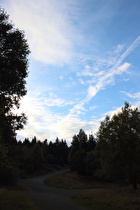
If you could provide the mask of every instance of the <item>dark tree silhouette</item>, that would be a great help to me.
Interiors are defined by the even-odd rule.
[[[140,178],[140,164],[139,166],[140,158],[140,113],[137,108],[133,109],[131,107],[127,102],[119,113],[114,115],[111,119],[107,116],[101,124],[97,135],[98,137],[98,144],[101,167],[102,173],[110,178],[117,179],[123,181],[128,181],[132,184],[134,189],[137,189],[137,179]]]
[[[21,129],[26,122],[26,118],[24,114],[18,115],[11,112],[15,107],[19,109],[20,103],[20,99],[26,94],[26,90],[25,86],[26,82],[25,80],[28,74],[27,67],[28,69],[28,61],[27,57],[30,53],[28,45],[23,32],[18,29],[14,28],[14,25],[9,21],[9,17],[4,10],[0,8],[0,146],[2,153],[0,151],[0,156],[1,161],[0,168],[0,183],[9,183],[14,182],[13,166],[14,156],[13,158],[14,150],[14,145],[16,145],[16,130]]]
[[[20,99],[26,94],[26,90],[25,86],[26,82],[25,80],[28,74],[27,67],[28,69],[28,61],[27,57],[30,51],[23,31],[21,31],[18,29],[14,28],[13,24],[9,21],[9,17],[3,9],[0,9],[0,118],[2,119],[0,125],[0,140],[5,142],[10,141],[11,138],[15,136],[16,130],[21,129],[26,122],[26,118],[24,114],[18,116],[12,113],[12,110],[14,107],[19,108],[20,104]]]
[[[96,142],[93,136],[94,135],[89,135],[89,140],[86,134],[83,129],[80,129],[79,134],[73,136],[73,138],[70,149],[69,150],[69,160],[70,166],[72,170],[78,171],[79,174],[85,175],[89,175],[93,174],[94,170],[95,157],[94,157],[93,153],[89,154],[90,152],[94,150],[96,146]],[[91,159],[92,160],[92,164],[91,161]],[[89,160],[90,162],[88,162]]]

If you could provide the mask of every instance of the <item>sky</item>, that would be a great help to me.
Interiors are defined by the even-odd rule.
[[[27,94],[21,101],[20,111],[25,113],[28,118],[28,123],[23,130],[18,132],[17,139],[23,140],[25,137],[31,139],[35,136],[41,140],[55,141],[56,137],[60,139],[64,139],[70,144],[72,137],[82,129],[88,134],[96,134],[100,124],[107,114],[111,116],[119,111],[126,101],[131,105],[140,108],[140,0],[29,0],[0,0],[0,6],[6,10],[15,26],[17,28],[24,31],[30,47],[31,53],[29,57],[29,75],[26,81]]]

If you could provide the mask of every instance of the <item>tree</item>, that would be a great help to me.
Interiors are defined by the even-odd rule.
[[[72,170],[78,171],[79,174],[85,175],[93,174],[97,167],[96,166],[94,167],[95,162],[95,157],[92,156],[92,152],[90,156],[90,152],[94,150],[95,150],[96,144],[95,140],[93,136],[94,135],[89,135],[89,140],[84,130],[80,129],[79,134],[73,136],[73,138],[70,149],[69,150],[69,161],[71,169]],[[92,163],[88,163],[88,161],[91,161],[92,159]]]
[[[77,150],[74,154],[71,161],[71,169],[77,171],[79,174],[84,175],[85,175],[85,171],[86,173],[85,168],[85,161],[86,153],[84,149],[79,149],[81,150]]]
[[[31,155],[32,159],[32,161],[33,167],[36,172],[39,172],[43,166],[45,158],[44,160],[44,157],[43,152],[40,145],[38,144],[40,143],[35,143],[37,144],[34,144]]]
[[[87,148],[87,140],[88,142],[87,136],[83,129],[80,129],[78,136],[77,134],[78,140],[80,144],[81,149],[82,149],[86,150]]]
[[[98,140],[98,146],[100,157],[101,168],[103,173],[109,177],[114,179],[118,179],[122,181],[130,181],[134,189],[137,189],[137,179],[140,178],[140,165],[139,167],[140,158],[140,113],[137,108],[132,109],[128,103],[125,103],[125,105],[119,113],[114,115],[111,119],[107,116],[101,125],[97,134]]]
[[[96,141],[93,135],[91,133],[89,136],[89,139],[87,143],[87,151],[91,151],[95,149],[96,145]]]
[[[50,142],[48,146],[47,153],[48,153],[46,157],[48,163],[54,164],[54,163],[59,165],[64,166],[64,164],[67,164],[68,154],[68,147],[66,141],[62,140],[60,141],[57,137],[56,140],[53,144],[50,140]]]
[[[87,152],[85,160],[85,164],[86,174],[89,176],[93,176],[97,169],[98,169],[99,165],[99,161],[97,157],[97,151],[96,150],[92,150],[92,151]]]
[[[13,161],[14,163],[14,157],[13,153],[14,149],[14,145],[16,145],[16,130],[21,129],[26,122],[26,118],[24,114],[19,115],[12,113],[12,110],[20,107],[20,99],[26,94],[26,90],[25,86],[26,82],[25,80],[28,74],[27,67],[28,69],[28,62],[27,57],[30,53],[28,45],[23,31],[21,31],[13,27],[15,26],[9,21],[9,17],[4,10],[0,8],[0,149],[3,153],[0,152],[0,158],[1,162],[0,166],[1,182],[6,184],[12,182],[14,183],[15,176],[14,171],[14,167]]]
[[[6,142],[10,141],[10,139],[14,138],[16,134],[16,130],[21,129],[26,122],[26,118],[24,114],[18,115],[12,113],[12,109],[20,107],[20,101],[21,97],[25,96],[26,92],[27,92],[25,86],[26,82],[25,80],[28,75],[28,70],[27,72],[28,65],[28,61],[27,57],[30,53],[28,44],[23,31],[21,31],[13,27],[15,26],[9,21],[9,17],[4,10],[0,8],[0,118],[2,119],[0,125],[0,132],[1,136],[0,141]]]

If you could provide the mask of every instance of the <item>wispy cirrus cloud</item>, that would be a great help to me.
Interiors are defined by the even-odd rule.
[[[118,61],[116,65],[120,65],[121,62],[132,52],[135,48],[139,46],[140,42],[140,36],[138,36],[134,41],[127,49],[121,56]]]
[[[26,30],[26,36],[27,36],[31,51],[31,56],[36,60],[42,62],[46,64],[60,65],[60,66],[66,63],[69,63],[72,57],[73,40],[72,39],[73,30],[75,30],[71,23],[71,18],[70,13],[74,12],[74,7],[72,2],[66,2],[63,0],[59,0],[59,5],[57,0],[50,1],[48,0],[32,1],[24,0],[17,1],[19,0],[8,0],[7,8],[10,14],[10,19],[11,17],[18,28]],[[71,8],[73,10],[70,12]]]
[[[43,102],[45,106],[46,105],[49,107],[54,106],[61,107],[69,105],[73,105],[75,103],[73,101],[69,101],[69,102],[63,99],[59,98],[56,97],[56,96],[52,98],[48,98],[48,97],[41,101],[45,101]]]
[[[103,59],[103,68],[104,69],[100,69],[98,73],[97,71],[98,67],[95,72],[93,68],[92,71],[89,65],[85,66],[85,67],[84,71],[80,74],[79,72],[77,75],[78,76],[89,76],[93,79],[90,80],[87,80],[87,83],[90,83],[90,85],[87,90],[87,96],[71,109],[71,113],[78,112],[78,109],[84,109],[83,106],[93,98],[98,92],[106,87],[106,86],[114,84],[114,80],[115,75],[120,75],[124,73],[124,72],[126,73],[131,64],[127,62],[122,63],[127,56],[140,44],[140,36],[138,36],[134,41],[125,51],[118,59],[114,59],[112,64],[110,61],[106,62]],[[117,51],[117,55],[122,49],[122,47],[118,47],[116,53]],[[92,85],[93,82],[96,85]],[[104,65],[105,63],[107,64],[105,65]],[[101,59],[100,62],[101,64]],[[111,63],[112,65],[109,64]]]
[[[134,94],[124,91],[120,91],[129,97],[135,99],[139,99],[140,101],[140,92],[134,93]]]

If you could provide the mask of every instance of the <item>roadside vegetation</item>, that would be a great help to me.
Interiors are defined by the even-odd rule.
[[[130,186],[132,185],[122,185],[101,180],[99,180],[89,177],[87,180],[87,177],[80,175],[76,172],[68,171],[62,174],[51,177],[45,181],[46,184],[50,186],[60,188],[67,189],[71,190],[72,195],[70,197],[74,202],[81,206],[85,207],[86,209],[101,210],[116,210],[120,209],[125,210],[136,210],[140,209],[140,190],[134,191],[134,189]],[[74,189],[79,189],[79,191],[74,192]]]
[[[98,180],[92,177],[88,177],[81,175],[80,175],[75,171],[67,170],[67,171],[59,175],[53,176],[45,180],[45,184],[49,186],[55,187],[55,188],[72,189],[90,189],[103,188],[112,186],[116,186],[115,185],[111,184],[109,186],[108,182],[106,182],[102,180]]]
[[[37,209],[35,207],[28,197],[26,196],[25,192],[17,189],[12,189],[0,188],[0,209],[5,210],[23,210],[21,209],[26,210],[24,209],[29,210],[33,210]]]
[[[112,188],[94,189],[91,191],[87,191],[89,190],[80,193],[74,194],[71,197],[72,200],[78,204],[86,208],[86,209],[101,210],[139,210],[140,208],[140,191],[135,192],[129,187],[118,187],[114,188],[115,187]]]

